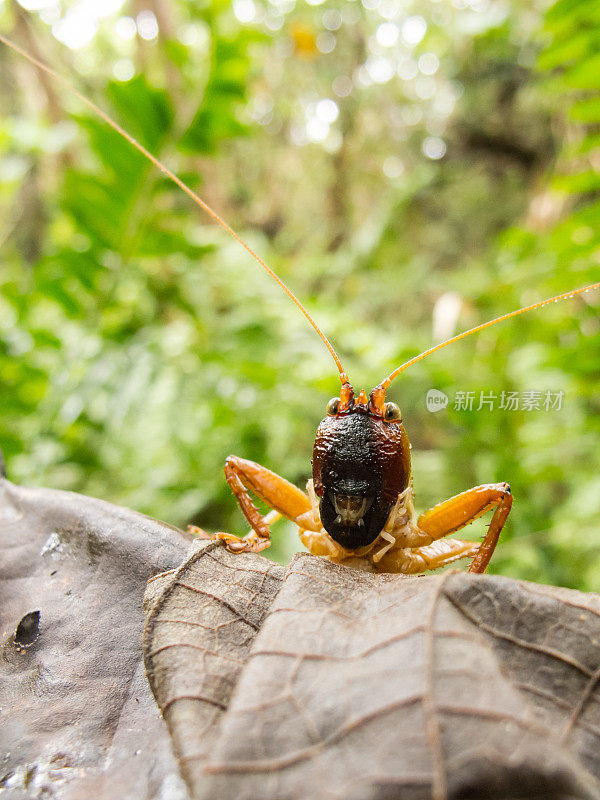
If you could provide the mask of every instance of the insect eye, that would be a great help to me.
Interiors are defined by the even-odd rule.
[[[340,404],[340,398],[332,398],[328,403],[326,408],[326,412],[328,416],[334,416],[337,414]]]
[[[398,405],[392,402],[385,403],[385,412],[384,416],[385,420],[389,421],[394,420],[401,420],[401,411]]]

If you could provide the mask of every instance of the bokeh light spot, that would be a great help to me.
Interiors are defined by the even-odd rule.
[[[159,32],[157,19],[154,13],[148,9],[143,9],[138,14],[136,18],[138,33],[141,38],[147,41],[151,41],[157,38]]]
[[[250,23],[255,19],[256,13],[256,7],[253,0],[234,0],[233,8],[236,18],[243,23]]]
[[[425,138],[422,144],[422,151],[426,157],[435,160],[441,159],[445,154],[447,149],[444,140],[439,137],[431,136],[426,138]]]
[[[365,66],[369,76],[373,82],[381,84],[385,83],[393,77],[394,73],[394,68],[392,62],[386,58],[373,56],[367,59]]]
[[[340,28],[342,24],[342,15],[337,9],[331,9],[324,12],[322,20],[323,22],[323,26],[330,31],[334,31]]]
[[[344,75],[340,75],[335,78],[332,83],[332,89],[334,93],[339,97],[346,97],[351,93],[353,85],[352,81],[349,77]]]
[[[392,22],[385,22],[378,26],[376,34],[377,43],[384,47],[393,47],[398,41],[400,34],[399,27]]]
[[[130,16],[123,16],[118,19],[115,24],[115,31],[118,37],[123,40],[126,41],[132,40],[136,35],[137,31],[137,27],[134,19]]]
[[[393,179],[401,176],[404,172],[404,165],[401,159],[396,156],[389,156],[384,161],[382,167],[383,173],[388,177]]]
[[[336,39],[335,35],[329,32],[321,32],[317,37],[316,43],[318,50],[322,53],[327,54],[331,52],[335,49],[336,43]]]
[[[116,79],[124,82],[129,80],[135,75],[135,70],[133,62],[129,59],[120,59],[113,65],[113,73]]]
[[[428,52],[421,55],[418,61],[418,69],[425,75],[433,75],[439,69],[439,59],[435,53]]]
[[[412,46],[419,44],[425,36],[427,29],[427,24],[425,20],[422,16],[416,15],[406,19],[402,26],[402,38],[407,45]]]
[[[315,112],[317,117],[324,122],[330,124],[336,120],[339,114],[339,109],[335,101],[328,99],[323,99],[317,103]]]

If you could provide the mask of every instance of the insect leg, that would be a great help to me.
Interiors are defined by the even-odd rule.
[[[198,538],[207,540],[219,539],[236,541],[240,541],[240,537],[234,535],[221,532],[217,533],[211,533],[195,525],[187,525],[188,534],[189,533]],[[269,527],[283,516],[273,509],[263,517],[263,520]],[[251,531],[247,534],[250,535]]]
[[[379,572],[385,572],[407,574],[416,574],[442,567],[462,558],[476,556],[479,548],[478,543],[457,539],[438,540],[429,545],[413,548],[400,548],[392,549],[387,553],[376,563],[376,567]]]
[[[472,572],[483,573],[491,558],[512,505],[512,497],[508,483],[498,483],[496,484],[485,484],[466,491],[435,506],[420,516],[417,521],[419,529],[430,535],[435,540],[446,536],[466,526],[494,507],[495,510],[487,532],[469,569]]]
[[[285,479],[255,462],[232,455],[227,458],[225,466],[225,477],[252,529],[250,533],[242,538],[227,533],[218,533],[210,537],[225,540],[227,548],[233,552],[251,551],[258,552],[270,546],[270,523],[280,516],[284,516],[304,528],[314,528],[315,524],[313,519],[310,500],[305,493]],[[250,491],[274,510],[263,517],[250,496]]]

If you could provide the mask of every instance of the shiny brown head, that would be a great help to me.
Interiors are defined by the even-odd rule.
[[[358,549],[373,543],[381,531],[399,494],[408,487],[410,480],[410,444],[402,423],[400,409],[394,403],[385,403],[385,388],[375,387],[368,398],[363,390],[356,399],[350,383],[343,383],[339,398],[332,399],[327,405],[327,415],[318,426],[313,453],[313,477],[316,494],[320,497],[320,513],[322,524],[332,539],[348,550]]]

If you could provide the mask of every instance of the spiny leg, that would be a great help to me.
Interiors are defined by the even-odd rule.
[[[227,458],[225,466],[225,477],[252,529],[249,534],[242,538],[226,533],[214,533],[210,538],[225,540],[228,549],[233,552],[251,551],[259,552],[270,545],[270,524],[280,516],[284,516],[304,528],[315,529],[310,501],[306,494],[288,481],[255,462],[240,458],[232,455]],[[263,517],[252,500],[248,489],[274,510]]]
[[[435,540],[439,539],[457,531],[477,519],[489,510],[495,509],[493,516],[486,534],[469,569],[470,572],[483,573],[488,565],[498,541],[500,533],[509,514],[512,504],[512,497],[508,483],[499,483],[495,484],[485,484],[466,491],[435,506],[420,516],[417,521],[418,528],[428,534]]]
[[[223,532],[211,533],[195,525],[187,525],[187,532],[200,539],[209,540],[221,539],[225,541],[229,539],[234,542],[241,541],[240,538],[232,534],[225,533]],[[263,516],[263,520],[269,527],[278,520],[283,516],[277,511],[273,509]],[[246,536],[250,536],[253,530],[250,530]]]
[[[376,564],[377,570],[381,572],[408,574],[415,574],[439,568],[465,557],[472,557],[477,554],[479,547],[477,543],[463,540],[451,539],[444,540],[442,539],[429,545],[413,548],[402,548],[392,549],[383,556]]]

